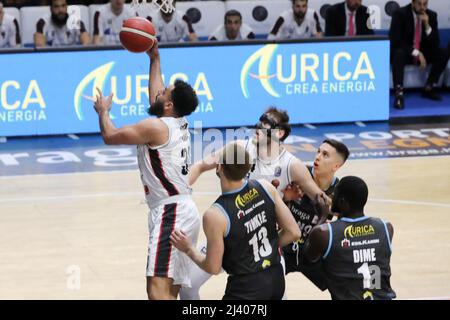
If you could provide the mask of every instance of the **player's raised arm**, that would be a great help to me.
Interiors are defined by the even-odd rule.
[[[310,199],[315,199],[318,194],[324,193],[317,185],[306,167],[299,159],[295,159],[290,166],[289,171],[290,169],[290,174],[292,182],[300,186],[301,190],[307,194]],[[332,201],[325,195],[328,203]]]
[[[275,206],[276,218],[278,226],[282,229],[279,235],[279,246],[283,247],[291,243],[296,241],[301,238],[301,232],[298,225],[295,220],[291,212],[284,202],[278,192],[272,184],[265,180],[262,179],[257,181],[267,190],[274,201]]]
[[[164,90],[164,85],[162,77],[161,68],[160,57],[158,45],[158,42],[156,41],[151,49],[146,53],[149,55],[150,59],[149,82],[149,89],[148,87],[150,98],[150,104],[154,103],[158,94],[162,94]]]
[[[98,94],[94,107],[99,117],[99,123],[102,136],[105,144],[112,145],[126,144],[130,145],[149,144],[155,143],[157,144],[161,141],[167,140],[167,129],[162,121],[158,119],[146,119],[133,125],[125,126],[120,128],[116,128],[111,119],[109,114],[112,104],[113,93],[106,97],[103,96],[101,90],[97,88]]]

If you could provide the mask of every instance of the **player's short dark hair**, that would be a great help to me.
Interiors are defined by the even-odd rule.
[[[228,10],[225,14],[224,19],[224,23],[226,23],[227,18],[231,16],[238,16],[241,21],[242,21],[242,16],[240,12],[236,10],[232,9],[233,10]]]
[[[53,6],[55,1],[59,1],[57,0],[50,0],[50,6],[52,7]],[[67,5],[68,1],[66,0],[62,0],[66,2]]]
[[[326,139],[321,143],[326,143],[332,146],[336,151],[342,158],[344,163],[348,158],[350,154],[350,153],[346,145],[343,143],[334,139]]]
[[[343,199],[349,204],[351,211],[361,211],[363,210],[368,198],[368,188],[366,183],[361,178],[354,176],[346,176],[341,179],[336,187],[338,190],[338,197]]]
[[[293,5],[294,4],[295,4],[296,1],[304,1],[308,3],[308,0],[291,0]]]
[[[222,166],[225,177],[229,180],[236,181],[242,180],[247,175],[250,170],[252,165],[249,153],[245,149],[242,145],[234,142],[226,145],[222,151],[220,155],[219,162]]]
[[[274,122],[278,128],[284,130],[285,134],[281,138],[280,140],[283,141],[288,137],[291,131],[291,127],[289,123],[289,116],[287,112],[287,111],[279,109],[275,107],[271,106],[265,111],[263,115],[260,119],[260,121],[269,123],[271,125],[273,124],[269,122]]]
[[[187,116],[191,114],[191,113],[195,111],[199,103],[199,101],[195,91],[189,84],[179,79],[174,82],[174,88],[171,93],[171,99],[174,105],[174,109],[179,116]]]

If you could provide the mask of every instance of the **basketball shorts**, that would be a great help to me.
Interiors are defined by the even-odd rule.
[[[225,293],[222,300],[281,300],[283,297],[285,289],[285,283],[284,270],[281,263],[263,270],[255,273],[243,275],[234,275],[228,277]]]
[[[165,277],[174,279],[173,284],[189,287],[191,284],[189,275],[189,271],[194,263],[187,255],[173,247],[170,243],[170,236],[174,229],[182,230],[190,239],[193,244],[196,245],[200,226],[200,219],[198,210],[193,200],[189,197],[183,197],[182,200],[177,200],[176,202],[163,204],[151,209],[149,215],[149,241],[146,276],[151,277]]]

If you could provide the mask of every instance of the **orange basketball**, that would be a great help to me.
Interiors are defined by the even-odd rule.
[[[148,20],[144,18],[140,17],[134,17],[124,21],[119,35],[122,46],[126,49],[131,52],[138,53],[145,52],[151,48],[156,40],[156,32],[154,27],[152,23]]]

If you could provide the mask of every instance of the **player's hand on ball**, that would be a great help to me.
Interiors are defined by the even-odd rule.
[[[303,193],[299,186],[297,184],[293,183],[290,183],[283,191],[282,189],[283,197],[283,201],[287,202],[299,199],[299,198],[303,197]]]
[[[176,247],[179,250],[185,253],[186,253],[191,249],[192,245],[191,241],[183,231],[175,229],[172,233],[170,237],[170,241],[172,245]]]
[[[112,106],[113,93],[111,93],[108,97],[104,97],[101,90],[98,88],[96,88],[98,92],[94,105],[94,108],[98,114],[102,113],[103,112],[109,112]]]
[[[147,53],[151,60],[158,59],[160,55],[159,52],[158,41],[155,41],[154,45],[147,51]]]

